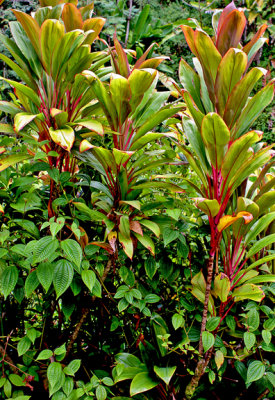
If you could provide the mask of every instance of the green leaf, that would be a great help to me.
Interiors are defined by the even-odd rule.
[[[263,216],[254,223],[250,228],[250,229],[245,238],[245,243],[246,245],[250,243],[252,240],[256,239],[257,236],[275,219],[275,212],[271,212]]]
[[[262,333],[262,337],[265,343],[268,345],[271,343],[272,335],[272,333],[270,331],[266,330],[262,330],[261,335]]]
[[[13,165],[26,160],[32,158],[32,156],[28,154],[18,153],[0,159],[0,172]]]
[[[164,246],[165,247],[170,243],[174,241],[178,238],[180,234],[177,230],[166,227],[163,232],[163,236]]]
[[[130,240],[130,229],[129,216],[127,215],[122,215],[120,218],[119,229],[123,237],[124,237],[128,240]]]
[[[219,65],[215,83],[216,107],[219,115],[223,116],[225,108],[228,98],[234,87],[238,83],[242,76],[245,71],[247,64],[247,58],[246,54],[242,51],[236,48],[231,48],[224,56],[222,60]]]
[[[124,236],[123,235],[120,231],[118,234],[118,237],[120,244],[121,242],[124,251],[127,256],[131,259],[132,259],[133,255],[133,251],[134,251],[132,239],[130,237],[128,238]]]
[[[52,263],[43,263],[39,265],[36,270],[37,276],[39,281],[45,290],[46,293],[49,289],[53,280],[54,266]]]
[[[161,299],[158,295],[154,294],[149,294],[145,296],[144,301],[147,303],[155,303],[160,301]]]
[[[110,84],[110,91],[112,100],[116,108],[118,117],[119,124],[122,125],[125,121],[131,110],[129,103],[131,96],[130,86],[128,81],[125,77],[116,74],[112,74]]]
[[[34,251],[34,258],[33,263],[35,263],[43,261],[50,258],[59,246],[59,243],[57,239],[50,237],[52,236],[47,236],[45,237],[44,237],[38,241],[37,242]]]
[[[201,132],[203,140],[208,150],[208,153],[212,164],[217,170],[221,167],[224,157],[226,150],[226,146],[230,139],[230,132],[223,120],[218,114],[214,113],[208,113],[204,118],[202,122]]]
[[[96,279],[93,289],[92,294],[97,297],[101,298],[102,296],[102,288],[100,282]]]
[[[260,361],[253,361],[249,364],[247,372],[247,378],[246,383],[250,383],[258,380],[262,378],[264,374],[265,370],[265,368],[264,364]]]
[[[139,393],[142,393],[147,391],[150,390],[158,385],[158,384],[159,383],[152,379],[148,373],[149,372],[142,372],[138,374],[137,374],[132,381],[130,387],[130,395],[133,396]]]
[[[189,92],[192,98],[196,105],[203,114],[204,112],[204,108],[201,102],[200,83],[200,79],[199,77],[193,69],[186,63],[184,59],[181,59],[179,66],[179,78],[183,88]]]
[[[275,374],[271,372],[267,372],[266,375],[267,378],[274,388],[275,384]]]
[[[155,366],[154,367],[154,371],[158,377],[162,379],[166,384],[167,385],[169,385],[171,379],[175,372],[177,367],[169,367],[163,368]]]
[[[151,281],[154,276],[157,270],[157,264],[154,258],[152,257],[148,257],[145,261],[145,269],[146,273]]]
[[[142,225],[149,229],[150,230],[158,237],[160,236],[160,229],[158,225],[154,222],[149,220],[143,219],[139,221],[141,225]]]
[[[263,238],[259,240],[251,247],[246,256],[247,259],[253,256],[259,252],[264,248],[275,242],[275,234],[270,234],[272,235],[268,235]]]
[[[14,222],[20,226],[25,230],[30,233],[36,238],[39,238],[40,234],[38,229],[34,222],[28,220],[22,219],[14,219],[13,222]]]
[[[81,276],[83,281],[88,288],[89,288],[90,292],[92,292],[96,279],[96,276],[94,272],[90,270],[84,270],[81,272]]]
[[[204,117],[205,114],[200,111],[195,104],[191,96],[188,92],[185,92],[183,95],[184,100],[193,119],[198,129],[201,130],[202,121]]]
[[[56,356],[62,355],[66,353],[66,345],[64,342],[64,344],[58,347],[54,350],[54,354],[55,356],[58,355]]]
[[[220,205],[216,199],[209,199],[199,198],[195,198],[195,203],[197,208],[198,208],[211,218],[215,217],[218,213],[220,209]]]
[[[261,90],[253,97],[249,100],[245,107],[242,111],[240,116],[233,129],[232,133],[235,138],[240,136],[249,129],[249,128],[255,120],[261,113],[264,109],[266,107],[270,104],[273,98],[274,86],[274,82],[270,82]]]
[[[55,130],[51,127],[49,129],[49,133],[53,141],[67,151],[70,152],[75,140],[75,136],[74,131],[70,126],[65,126],[59,129]]]
[[[223,364],[224,362],[224,355],[221,350],[217,350],[215,354],[215,362],[217,366],[218,371],[219,370]]]
[[[81,365],[81,361],[80,359],[76,359],[72,361],[68,364],[68,368],[69,368],[73,371],[74,375],[79,369]]]
[[[20,132],[24,127],[34,120],[37,116],[37,114],[33,114],[24,112],[23,113],[19,113],[15,115],[14,122],[14,127],[16,131],[16,132]]]
[[[214,345],[215,339],[213,334],[207,331],[204,331],[202,334],[202,340],[204,351],[205,352],[206,352]]]
[[[234,126],[242,111],[246,103],[248,98],[256,83],[266,72],[263,68],[256,68],[251,69],[247,74],[246,73],[240,82],[236,84],[230,95],[226,105],[223,117],[225,122],[230,130]]]
[[[51,356],[52,358],[53,352],[51,350],[45,349],[46,350],[42,350],[37,357],[36,360],[45,360],[50,358]]]
[[[209,331],[214,331],[218,326],[220,322],[221,318],[219,317],[210,317],[212,318],[208,319],[206,326],[206,329]]]
[[[36,271],[32,271],[28,276],[25,282],[25,291],[26,297],[30,297],[30,296],[35,290],[38,286],[40,282],[39,281]]]
[[[88,216],[89,216],[92,221],[96,221],[101,222],[107,220],[107,217],[102,213],[98,211],[90,209],[87,205],[81,202],[73,202],[77,209]]]
[[[155,246],[152,240],[149,236],[145,235],[145,233],[142,237],[140,234],[134,232],[133,234],[135,235],[138,240],[144,247],[148,249],[153,256],[155,255]]]
[[[78,242],[74,240],[70,239],[66,239],[66,240],[61,242],[61,247],[65,254],[68,260],[74,263],[78,267],[78,271],[80,271],[81,264],[82,260],[82,250]]]
[[[256,342],[256,337],[254,333],[250,332],[245,332],[244,335],[244,343],[246,347],[248,350],[248,351],[253,347]]]
[[[74,275],[74,270],[72,265],[69,261],[62,259],[57,262],[54,269],[53,278],[53,282],[55,289],[57,298],[59,297],[67,290],[71,283]]]
[[[51,390],[51,391],[54,390],[54,392],[55,392],[60,389],[60,388],[62,385],[62,378],[64,374],[63,373],[61,364],[57,362],[51,362],[47,369],[47,376]]]
[[[230,282],[229,278],[223,273],[221,273],[215,277],[214,284],[214,292],[213,294],[219,297],[222,302],[226,302],[227,301],[228,293],[229,295],[231,285]]]
[[[184,319],[182,315],[177,313],[172,316],[172,324],[175,330],[176,330],[181,327],[184,323]]]
[[[194,42],[196,50],[195,54],[199,60],[204,72],[204,79],[209,92],[209,96],[213,104],[215,104],[215,99],[214,88],[218,67],[222,58],[219,52],[211,39],[206,33],[200,30],[196,30],[194,36]]]
[[[249,331],[253,331],[252,332],[257,330],[259,326],[260,322],[260,319],[259,312],[254,308],[250,310],[247,315],[247,319],[246,322],[249,328]]]
[[[30,339],[26,336],[19,340],[17,347],[18,355],[20,356],[26,353],[29,349],[31,345],[31,343]]]
[[[9,83],[12,86],[20,93],[21,93],[33,102],[37,107],[38,109],[40,106],[40,99],[34,90],[27,86],[18,82],[8,79],[0,78],[2,79]]]
[[[107,392],[104,386],[100,385],[96,388],[96,396],[97,400],[105,400],[107,397]]]
[[[64,385],[63,384],[62,389],[67,397],[70,395],[73,390],[74,386],[74,382],[72,378],[68,377],[66,377]]]
[[[46,19],[43,23],[41,27],[40,36],[40,44],[43,61],[45,68],[49,75],[51,74],[52,66],[52,58],[53,52],[59,41],[63,37],[65,33],[64,26],[60,21],[51,19]]]
[[[262,289],[259,287],[253,284],[248,283],[234,289],[232,296],[233,297],[235,302],[249,299],[252,300],[259,302],[263,299],[265,295]]]
[[[9,379],[13,385],[21,387],[19,386],[25,386],[25,383],[22,377],[16,374],[10,374],[9,377]]]
[[[6,299],[8,295],[12,292],[16,285],[18,278],[18,269],[14,266],[9,266],[4,269],[4,270],[1,276],[1,291],[3,294],[5,299]]]

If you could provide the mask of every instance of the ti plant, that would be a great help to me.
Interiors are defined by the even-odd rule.
[[[20,135],[32,146],[24,152],[4,156],[1,160],[0,171],[20,161],[32,158],[35,154],[34,144],[40,147],[40,152],[36,155],[36,159],[46,159],[52,169],[74,173],[76,168],[75,161],[71,154],[71,150],[77,137],[97,134],[102,135],[103,131],[101,124],[90,116],[85,109],[94,98],[94,94],[87,83],[83,71],[89,69],[100,74],[105,74],[105,69],[101,67],[109,57],[106,52],[91,52],[91,46],[101,30],[105,22],[104,18],[89,18],[93,11],[90,5],[79,10],[74,4],[69,3],[48,7],[42,7],[35,12],[33,17],[22,12],[14,10],[17,21],[9,23],[13,40],[1,34],[0,39],[11,54],[15,62],[1,53],[0,57],[8,66],[12,68],[23,83],[7,79],[6,80],[14,89],[17,100],[16,104],[4,101],[0,101],[0,109],[14,117],[14,127],[7,124],[1,124],[1,131],[8,133],[15,133]],[[56,195],[55,182],[51,179],[51,193],[48,208],[49,217],[53,217],[54,213],[51,205]],[[41,5],[57,3],[42,1]]]
[[[193,294],[204,303],[199,349],[200,357],[194,376],[186,389],[186,398],[191,399],[210,360],[213,349],[213,344],[205,351],[204,341],[208,310],[213,316],[216,312],[213,296],[220,300],[219,314],[222,320],[235,302],[246,299],[261,300],[264,294],[257,283],[274,280],[274,276],[266,275],[260,277],[254,268],[275,257],[266,253],[264,248],[275,241],[273,233],[256,242],[259,234],[265,230],[275,217],[275,213],[270,210],[274,200],[274,191],[267,193],[274,185],[274,177],[267,183],[266,190],[258,187],[269,167],[265,167],[272,157],[271,146],[267,147],[260,142],[263,133],[256,131],[248,131],[253,122],[266,106],[272,101],[274,84],[270,82],[251,98],[249,97],[256,83],[267,72],[261,68],[248,69],[256,53],[266,40],[262,36],[267,26],[262,26],[249,43],[243,46],[239,43],[246,25],[246,19],[243,12],[238,10],[232,1],[220,14],[213,15],[213,23],[216,34],[213,40],[201,29],[194,30],[188,26],[182,26],[186,40],[195,57],[193,61],[196,71],[182,59],[180,63],[179,76],[184,89],[180,91],[186,103],[188,116],[184,116],[182,120],[183,132],[190,145],[180,144],[180,149],[199,179],[200,186],[192,183],[200,197],[195,199],[196,206],[208,216],[211,233],[211,237],[206,281],[202,273],[193,278]],[[259,179],[249,188],[248,182],[251,175],[263,168]],[[211,295],[214,265],[216,265],[214,288]]]
[[[91,70],[84,73],[98,101],[94,106],[98,111],[98,118],[101,118],[105,133],[110,135],[112,141],[105,147],[96,146],[85,138],[80,144],[79,158],[94,168],[101,174],[102,182],[91,182],[91,186],[97,188],[100,192],[94,202],[94,211],[81,202],[76,202],[75,206],[81,211],[86,213],[93,221],[103,221],[106,226],[105,242],[95,243],[107,250],[110,255],[117,255],[119,242],[128,257],[132,259],[134,250],[138,241],[154,255],[154,245],[150,237],[144,233],[144,229],[148,229],[158,236],[160,232],[158,225],[147,218],[144,211],[148,208],[148,203],[142,204],[141,199],[145,197],[142,190],[152,188],[162,188],[176,192],[181,190],[178,186],[170,182],[161,181],[156,177],[144,178],[164,164],[172,161],[165,151],[156,146],[152,147],[151,143],[166,137],[168,133],[152,132],[161,122],[175,114],[182,108],[164,105],[170,95],[169,91],[157,92],[158,73],[155,69],[163,58],[145,60],[150,49],[143,54],[132,68],[129,63],[126,52],[115,37],[114,42],[115,46],[111,53],[115,73],[111,75],[110,83],[105,86]]]

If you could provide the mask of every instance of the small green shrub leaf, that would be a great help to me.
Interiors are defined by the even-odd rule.
[[[246,383],[248,383],[259,380],[260,379],[263,377],[265,371],[265,367],[263,363],[260,361],[253,361],[249,364],[247,372],[247,378]]]
[[[184,319],[182,315],[177,313],[172,316],[172,324],[175,330],[176,330],[182,326],[184,322]]]
[[[96,277],[95,273],[91,270],[84,270],[81,272],[81,276],[83,281],[90,291],[91,292],[93,291],[93,287],[94,287],[96,281]]]
[[[254,333],[250,332],[245,332],[244,335],[244,342],[247,349],[249,350],[253,347],[256,342],[256,337]]]
[[[57,299],[59,297],[67,290],[71,283],[73,278],[74,272],[72,264],[67,260],[62,259],[58,261],[55,266],[53,277],[53,282],[56,292]]]
[[[25,291],[26,297],[30,297],[30,296],[35,290],[38,286],[40,282],[39,281],[35,270],[28,275],[28,276],[25,282]]]
[[[158,385],[158,382],[154,381],[149,375],[147,372],[142,372],[138,374],[137,374],[132,381],[130,387],[130,396],[133,396],[139,393],[142,393],[151,389]]]
[[[169,385],[171,379],[175,372],[177,367],[176,366],[172,367],[161,368],[156,366],[154,366],[154,371],[159,378],[163,380],[166,384],[167,385]]]
[[[51,350],[45,349],[46,350],[42,350],[37,357],[36,360],[42,360],[49,359],[53,354],[53,352]]]
[[[61,242],[61,247],[65,254],[68,260],[72,262],[77,266],[79,272],[82,260],[82,250],[78,242],[74,240],[70,239],[66,239],[66,240]]]
[[[271,342],[272,334],[271,332],[267,330],[263,330],[262,333],[262,337],[264,341],[267,345]]]
[[[1,290],[6,300],[7,297],[12,291],[14,289],[18,279],[18,271],[16,267],[14,266],[10,266],[6,268],[5,268],[1,276]]]
[[[204,351],[206,352],[213,346],[215,341],[214,336],[213,334],[207,331],[204,331],[202,334],[202,340]]]
[[[18,342],[17,351],[18,351],[18,355],[20,356],[26,353],[29,349],[31,345],[31,343],[30,339],[26,336],[25,336]]]

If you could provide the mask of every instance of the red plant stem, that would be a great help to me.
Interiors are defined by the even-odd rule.
[[[236,276],[240,271],[243,267],[247,261],[249,259],[245,259],[241,265],[231,279],[231,283],[233,281]]]
[[[124,147],[124,150],[128,150],[130,147],[130,143],[135,131],[133,130],[135,129],[132,129],[129,136],[127,141]]]
[[[115,192],[115,188],[110,177],[110,175],[109,175],[107,170],[105,170],[107,178],[108,178],[109,183],[108,187],[109,185],[109,188],[113,195],[114,197]]]
[[[48,107],[49,109],[49,101],[45,87],[43,83],[43,79],[40,80],[40,81],[43,92],[45,96],[45,99],[47,99],[48,105],[47,109]]]
[[[235,303],[234,301],[227,310],[225,314],[224,314],[221,318],[220,324],[222,322],[229,312],[234,305]]]
[[[82,95],[78,97],[77,100],[72,103],[72,106],[70,112],[70,116],[69,120],[71,117],[73,121],[76,118],[77,114],[76,112],[76,116],[75,114],[74,118],[72,118],[73,114],[75,111],[83,96]]]
[[[234,264],[233,271],[232,271],[233,273],[236,269],[245,251],[245,248],[243,248],[237,260]],[[234,260],[233,261],[234,263]]]

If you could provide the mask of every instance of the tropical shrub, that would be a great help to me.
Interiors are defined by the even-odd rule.
[[[265,166],[264,171],[268,171],[271,167],[272,152],[270,147],[256,146],[262,136],[261,132],[247,130],[265,107],[272,101],[274,86],[272,81],[250,99],[249,96],[257,80],[267,72],[257,67],[247,71],[257,51],[266,40],[261,38],[267,26],[263,26],[245,46],[241,47],[240,41],[247,22],[243,12],[238,10],[232,1],[221,13],[213,15],[213,26],[216,33],[214,41],[200,29],[194,30],[187,26],[181,26],[187,42],[195,57],[194,62],[196,73],[185,61],[181,60],[179,73],[184,89],[182,93],[192,119],[184,116],[182,122],[184,135],[189,142],[191,150],[185,145],[179,146],[200,180],[200,185],[196,189],[199,196],[196,201],[196,206],[208,216],[211,232],[209,255],[206,280],[201,272],[192,279],[192,292],[204,305],[201,328],[199,351],[202,358],[198,362],[195,373],[186,390],[186,397],[191,398],[211,358],[216,335],[221,323],[235,303],[244,299],[261,301],[265,293],[254,284],[274,280],[274,276],[266,275],[262,277],[253,268],[265,262],[265,257],[253,263],[256,254],[275,240],[273,234],[265,236],[254,244],[256,237],[271,224],[275,216],[271,209],[274,203],[274,191],[268,192],[268,188],[274,187],[274,177],[270,181],[268,187],[261,188],[264,173],[257,180],[260,191],[255,184],[249,189],[244,186],[252,173]],[[216,316],[216,301],[220,302],[217,324],[212,333],[206,330],[208,310],[212,317]],[[215,284],[211,290],[213,279]]]

